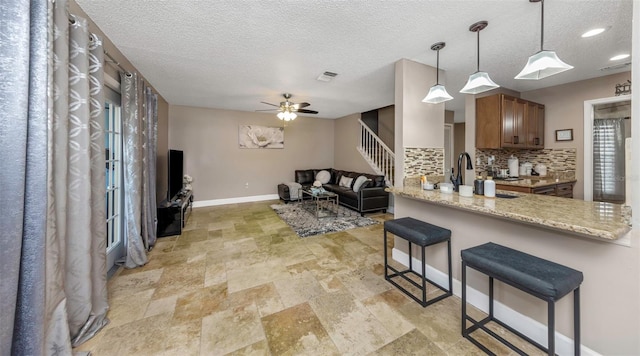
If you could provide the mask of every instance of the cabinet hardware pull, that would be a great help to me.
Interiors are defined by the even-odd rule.
[[[519,142],[518,143],[519,139],[518,141],[518,136],[513,136],[514,142],[514,144],[518,144]]]
[[[539,138],[536,138],[534,139],[535,145],[539,145],[540,143],[538,142],[540,142]]]

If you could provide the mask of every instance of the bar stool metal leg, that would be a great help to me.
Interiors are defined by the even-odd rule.
[[[580,335],[580,286],[573,291],[574,297],[574,355],[580,355],[581,348]]]
[[[552,356],[555,355],[555,300],[549,300],[548,303],[548,355]]]
[[[468,334],[466,326],[466,271],[466,264],[463,260],[462,263],[462,277],[461,275],[462,283],[462,289],[461,293],[462,297],[462,315],[461,319],[462,323],[462,334],[465,338]]]
[[[423,306],[426,306],[426,278],[427,280],[426,273],[426,269],[425,250],[425,246],[422,246],[422,264],[422,294]]]

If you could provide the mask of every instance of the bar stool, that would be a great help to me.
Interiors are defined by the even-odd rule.
[[[488,243],[467,249],[461,251],[462,263],[462,335],[488,354],[494,354],[470,335],[474,330],[481,329],[516,352],[524,354],[521,350],[485,326],[488,322],[493,321],[542,350],[551,355],[555,355],[555,302],[573,290],[574,300],[574,355],[580,355],[580,316],[579,287],[583,280],[583,275],[580,271],[509,248],[493,243]],[[546,348],[494,317],[493,303],[494,299],[493,294],[494,278],[547,302],[548,306],[548,347]],[[489,276],[489,316],[479,321],[477,321],[466,314],[466,267],[472,268]],[[469,328],[465,327],[467,319],[473,324]]]
[[[384,222],[384,247],[385,279],[395,286],[400,290],[424,307],[452,295],[452,273],[451,250],[451,231],[410,217],[397,219]],[[426,271],[425,248],[432,245],[447,241],[448,249],[448,277],[449,285],[448,290],[426,277]],[[398,270],[388,264],[387,249],[387,231],[409,242],[409,269],[402,271]],[[412,243],[421,247],[421,254],[422,274],[419,274],[412,269]],[[417,288],[422,292],[421,300],[394,281],[393,277],[401,277]],[[427,301],[426,294],[426,284],[427,282],[445,292],[446,293]],[[412,273],[420,278],[422,283],[419,284],[405,275],[408,273]],[[395,273],[389,274],[388,275],[388,269]]]

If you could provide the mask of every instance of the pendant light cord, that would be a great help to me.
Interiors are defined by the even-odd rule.
[[[479,37],[480,33],[480,30],[478,30],[477,33],[477,72],[479,72],[479,65],[480,61],[479,57],[480,45]]]
[[[437,61],[436,76],[437,80],[436,81],[436,85],[439,85],[439,50],[437,50]]]
[[[541,2],[541,51],[543,51],[544,37],[544,0],[539,1]]]

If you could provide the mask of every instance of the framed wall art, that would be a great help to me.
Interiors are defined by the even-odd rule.
[[[573,130],[571,129],[563,129],[561,130],[556,130],[555,133],[556,137],[556,141],[572,141],[573,139]]]
[[[252,148],[275,149],[280,149],[284,148],[284,127],[270,127],[255,125],[239,125],[239,148]]]

